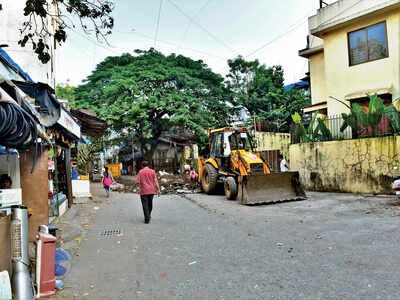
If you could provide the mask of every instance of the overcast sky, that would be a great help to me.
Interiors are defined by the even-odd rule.
[[[319,0],[161,0],[116,0],[114,13],[115,23],[113,33],[109,38],[110,46],[97,42],[95,38],[86,36],[78,30],[69,32],[67,43],[59,49],[56,60],[57,74],[56,82],[77,85],[93,71],[96,65],[108,56],[120,55],[138,49],[146,50],[153,47],[165,54],[175,53],[184,55],[196,60],[201,59],[215,72],[225,75],[228,69],[226,61],[240,54],[250,60],[257,59],[268,66],[279,64],[284,67],[286,83],[298,81],[308,69],[307,60],[298,56],[298,50],[305,48],[307,31],[307,17],[316,13],[319,4]],[[160,11],[159,24],[157,33],[157,22]]]

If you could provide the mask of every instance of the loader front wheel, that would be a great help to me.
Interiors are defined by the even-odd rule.
[[[217,182],[217,178],[218,174],[216,168],[209,164],[206,164],[203,169],[202,174],[201,182],[203,190],[208,194],[214,193]]]
[[[238,193],[238,186],[234,178],[232,177],[227,177],[224,183],[225,194],[227,199],[230,200],[236,200]]]

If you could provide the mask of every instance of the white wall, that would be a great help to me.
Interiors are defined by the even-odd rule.
[[[20,188],[20,173],[19,160],[17,155],[0,155],[0,175],[5,174],[9,175],[12,181],[12,188]]]
[[[1,2],[3,9],[0,13],[0,29],[1,33],[0,40],[0,44],[7,44],[10,46],[4,49],[10,56],[24,71],[28,73],[35,82],[41,82],[46,83],[55,89],[55,55],[54,42],[49,40],[50,51],[52,58],[45,66],[38,60],[37,55],[33,52],[31,44],[27,43],[24,49],[18,45],[18,41],[20,38],[19,28],[21,28],[23,23],[26,19],[23,15],[23,10],[26,0],[1,0]],[[50,20],[48,20],[48,24],[50,24]]]
[[[400,0],[340,0],[330,5],[319,9],[317,14],[309,18],[309,27],[311,34],[317,33],[327,29],[350,21],[382,9],[387,9],[393,6],[399,6]]]

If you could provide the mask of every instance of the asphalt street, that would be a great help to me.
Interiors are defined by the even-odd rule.
[[[141,204],[137,194],[114,193],[109,201],[99,205],[82,239],[78,239],[79,251],[73,254],[73,266],[65,281],[65,289],[58,293],[57,299],[400,299],[400,250],[398,206],[386,207],[393,200],[385,198],[374,198],[342,194],[311,194],[310,200],[262,206],[242,206],[223,197],[200,194],[182,196],[168,195],[155,199],[151,223],[144,225]],[[116,229],[116,236],[104,236],[104,231],[110,232]]]

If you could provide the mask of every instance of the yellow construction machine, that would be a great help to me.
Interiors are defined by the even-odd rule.
[[[199,174],[199,180],[203,190],[208,194],[214,193],[218,183],[223,183],[226,197],[229,201],[238,199],[241,204],[252,204],[278,202],[305,198],[305,194],[300,184],[298,172],[280,172],[272,173],[270,169],[259,153],[255,151],[252,139],[246,127],[227,127],[218,129],[209,129],[208,131],[210,146],[210,156],[208,159],[200,158],[198,162]]]

